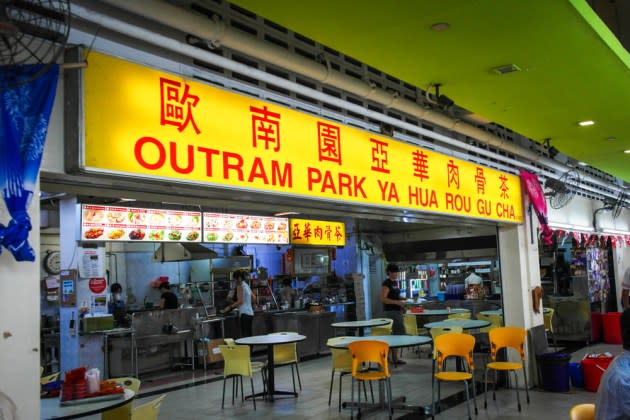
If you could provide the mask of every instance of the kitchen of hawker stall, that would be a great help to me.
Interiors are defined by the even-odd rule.
[[[61,229],[43,229],[42,249],[47,260],[42,288],[42,364],[46,371],[55,372],[64,367],[63,358],[73,358],[72,364],[99,367],[106,377],[134,376],[139,377],[174,369],[204,369],[211,363],[221,360],[217,347],[225,337],[237,338],[241,336],[238,310],[228,310],[236,300],[234,273],[242,269],[248,273],[254,311],[253,335],[282,331],[296,331],[308,338],[297,347],[300,358],[327,352],[325,342],[333,335],[332,322],[356,319],[354,284],[364,279],[348,269],[355,266],[354,247],[346,247],[346,226],[343,221],[303,219],[254,214],[229,214],[202,210],[198,207],[130,202],[124,200],[92,199],[59,208],[61,226],[75,222],[77,241],[65,244],[53,235]],[[63,269],[54,260],[62,246],[74,247],[77,269]],[[72,309],[67,335],[59,332],[59,311]]]

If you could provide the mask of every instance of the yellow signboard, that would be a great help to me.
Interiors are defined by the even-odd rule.
[[[346,239],[345,228],[345,224],[341,222],[300,219],[291,218],[289,221],[290,227],[290,244],[320,245],[333,246],[345,246]]]
[[[518,223],[523,220],[520,179],[515,176],[331,121],[301,113],[292,109],[229,92],[198,82],[93,52],[84,75],[85,134],[82,165],[86,171],[113,173],[221,187],[268,192],[298,197],[403,209]]]

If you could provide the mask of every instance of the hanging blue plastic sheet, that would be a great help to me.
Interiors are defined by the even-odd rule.
[[[31,222],[27,211],[37,182],[50,116],[54,101],[59,73],[59,65],[52,65],[46,72],[30,81],[15,87],[2,90],[0,94],[0,189],[11,219],[6,226],[0,223],[0,253],[3,245],[9,250],[17,261],[35,261],[35,253],[28,241],[28,235],[31,228]],[[27,80],[29,74],[37,75],[43,65],[19,66],[18,71]],[[6,80],[17,72],[15,66],[0,67],[0,79]]]

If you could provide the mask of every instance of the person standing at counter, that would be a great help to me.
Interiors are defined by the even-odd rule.
[[[297,293],[291,286],[291,279],[285,278],[283,281],[283,286],[279,293],[280,299],[284,305],[285,301],[289,308],[295,307],[295,301],[297,297]]]
[[[395,283],[398,276],[399,269],[396,264],[391,263],[386,266],[387,279],[382,284],[381,293],[380,297],[383,304],[384,316],[393,320],[392,330],[392,334],[397,335],[404,335],[405,333],[402,312],[406,301],[400,297],[400,290]],[[396,350],[392,350],[392,359],[395,365],[407,363],[398,357]]]
[[[179,305],[178,304],[178,298],[174,293],[170,291],[170,286],[168,282],[164,282],[159,285],[159,290],[161,293],[160,309],[177,309]]]
[[[109,300],[107,305],[108,309],[108,313],[113,315],[116,326],[123,327],[128,325],[127,315],[126,310],[126,305],[122,293],[123,290],[121,285],[118,283],[114,283],[110,285],[110,293]]]
[[[241,333],[241,337],[249,337],[253,335],[252,328],[254,313],[252,303],[254,301],[255,297],[248,283],[249,275],[247,271],[243,270],[239,270],[233,273],[233,279],[237,281],[236,294],[236,301],[224,309],[224,313],[230,312],[234,309],[238,308]]]

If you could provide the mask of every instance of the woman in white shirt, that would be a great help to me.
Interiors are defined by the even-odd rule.
[[[248,337],[253,335],[252,330],[252,326],[254,314],[252,303],[256,298],[248,284],[249,274],[246,270],[239,270],[233,273],[233,279],[237,281],[236,294],[236,301],[232,304],[227,306],[224,310],[224,312],[228,312],[238,307],[241,333],[241,337]]]

